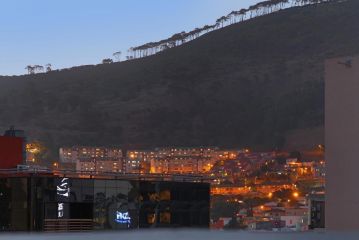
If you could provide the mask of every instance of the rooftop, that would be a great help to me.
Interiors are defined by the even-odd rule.
[[[46,169],[0,169],[0,178],[11,177],[25,177],[36,176],[43,177],[41,176],[54,177],[66,177],[73,178],[96,179],[110,179],[127,180],[162,181],[188,182],[203,182],[209,178],[201,175],[194,175],[172,174],[148,174],[140,173],[132,174],[126,173],[104,172],[84,171],[62,170],[58,170],[54,171]]]

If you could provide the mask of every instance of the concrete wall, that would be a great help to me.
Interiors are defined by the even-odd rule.
[[[330,230],[359,230],[359,57],[346,57],[344,58],[328,60],[325,65],[325,135],[327,176],[326,183],[326,228]],[[351,67],[348,61],[347,67],[344,63],[351,59]]]

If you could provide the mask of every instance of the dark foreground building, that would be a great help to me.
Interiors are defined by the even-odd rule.
[[[325,149],[326,171],[325,222],[327,230],[334,231],[359,231],[359,206],[358,173],[359,166],[358,155],[359,121],[359,56],[355,57],[345,57],[327,60],[325,66]]]
[[[324,193],[320,193],[322,194],[310,194],[309,197],[309,209],[310,215],[309,213],[310,219],[310,223],[309,227],[312,229],[322,228],[323,230],[325,227],[325,197]]]
[[[0,230],[5,231],[64,231],[107,230],[167,227],[209,228],[210,185],[206,183],[192,182],[182,182],[151,180],[127,179],[79,178],[41,174],[26,174],[21,176],[17,175],[13,176],[0,177]]]

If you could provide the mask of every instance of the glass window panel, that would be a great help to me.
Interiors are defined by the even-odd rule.
[[[106,180],[106,188],[116,188],[117,186],[117,184],[118,180]]]
[[[170,201],[171,199],[171,191],[169,190],[162,190],[161,192],[160,190],[159,197],[160,201]]]
[[[27,195],[28,197],[27,190],[27,185],[28,179],[26,178],[10,178],[9,181],[9,185],[11,189],[11,207],[10,218],[11,220],[10,225],[11,229],[18,231],[26,231],[28,228],[28,214]]]
[[[156,214],[154,213],[147,213],[147,223],[150,224],[155,224],[156,222]]]
[[[160,215],[160,223],[163,224],[170,224],[171,222],[171,213],[169,212],[161,212]]]

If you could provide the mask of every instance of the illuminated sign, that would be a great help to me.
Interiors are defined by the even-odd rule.
[[[70,193],[69,178],[62,178],[57,186],[57,195],[65,198],[69,198],[70,197]],[[63,218],[64,216],[65,209],[64,207],[64,203],[59,203],[58,202],[57,207],[58,218]]]
[[[58,186],[57,184],[57,195],[62,196],[68,198],[70,194],[69,179],[70,178],[62,178],[60,182]]]
[[[128,212],[124,212],[116,211],[116,215],[115,222],[122,224],[131,224],[131,217],[130,217]]]
[[[58,218],[62,218],[64,215],[64,203],[58,203]]]

